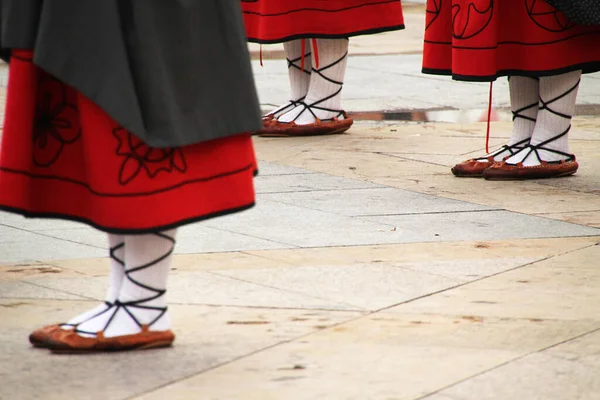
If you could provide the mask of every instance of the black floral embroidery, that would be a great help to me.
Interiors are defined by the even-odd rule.
[[[427,21],[425,30],[428,30],[433,23],[437,20],[441,13],[442,7],[442,0],[431,0],[427,2],[426,15]]]
[[[565,14],[549,4],[545,1],[541,0],[525,0],[525,6],[530,17],[534,23],[543,29],[552,32],[563,32],[575,26],[566,16]]]
[[[476,0],[464,5],[456,4],[452,5],[452,34],[455,39],[469,39],[479,34],[487,28],[492,20],[494,11],[494,0]]]
[[[40,77],[37,95],[37,100],[33,133],[33,160],[36,165],[42,167],[49,167],[58,160],[65,146],[73,143],[81,137],[81,129],[79,121],[79,112],[76,106],[68,101],[69,92],[67,87],[59,81],[45,74]]]
[[[123,156],[124,160],[121,166],[119,176],[119,184],[126,185],[136,178],[142,170],[146,171],[148,177],[154,178],[162,171],[168,173],[175,171],[183,173],[187,172],[187,165],[182,151],[178,148],[153,148],[147,145],[124,128],[121,127],[114,129],[113,134],[118,142],[116,153],[119,156]]]

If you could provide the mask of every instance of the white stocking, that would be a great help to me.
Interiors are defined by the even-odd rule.
[[[292,110],[298,103],[298,101],[302,101],[308,93],[312,68],[311,63],[311,56],[310,47],[305,48],[304,61],[304,67],[302,60],[302,39],[290,41],[284,43],[284,47],[288,68],[288,73],[291,90],[291,99],[287,102],[265,116],[267,117],[272,116],[276,118],[288,111]]]
[[[83,336],[93,336],[98,332],[102,331],[105,337],[113,337],[139,333],[145,325],[152,331],[165,331],[170,329],[170,320],[168,316],[165,297],[167,280],[174,248],[176,229],[164,232],[140,235],[125,235],[125,274],[118,297],[113,306],[107,311],[79,325],[76,331]]]
[[[582,71],[574,71],[556,76],[540,78],[540,106],[536,124],[529,146],[508,159],[507,163],[512,165],[520,163],[527,167],[541,165],[542,161],[553,163],[573,159],[573,155],[569,154],[568,134],[571,128],[571,119],[575,112],[576,100]]]
[[[304,102],[277,119],[281,122],[294,122],[299,125],[303,125],[315,123],[317,119],[325,121],[335,118],[343,119],[341,107],[341,94],[347,65],[348,45],[348,39],[316,39],[317,48],[312,48],[312,73],[310,79],[310,86]],[[317,53],[319,58],[319,66],[316,65]]]
[[[538,104],[539,96],[539,79],[530,77],[512,76],[509,79],[511,106],[513,117],[513,128],[510,140],[507,144],[495,151],[475,160],[482,162],[489,162],[490,156],[495,161],[501,161],[505,158],[515,154],[527,146],[534,131],[539,108]]]
[[[124,273],[124,259],[125,249],[124,236],[121,235],[109,234],[108,239],[110,250],[110,259],[109,287],[106,297],[106,302],[69,320],[67,324],[62,325],[62,329],[71,329],[78,324],[100,314],[110,308],[117,299],[123,281]]]

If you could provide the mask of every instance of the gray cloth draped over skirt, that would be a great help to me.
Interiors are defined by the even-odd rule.
[[[75,88],[102,108],[112,118],[149,145],[156,147],[178,147],[260,129],[260,111],[249,58],[239,0],[0,0],[0,49],[5,60],[10,59],[10,49],[34,49],[34,63],[63,82]]]
[[[583,25],[600,25],[600,0],[546,0],[546,2],[564,12],[565,14],[572,22]]]

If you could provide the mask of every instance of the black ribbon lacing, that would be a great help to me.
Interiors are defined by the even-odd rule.
[[[308,105],[303,99],[298,102],[297,106],[302,106],[303,108],[301,112],[293,119],[293,123],[306,111],[310,112],[317,121],[332,121],[337,120],[340,116],[344,116],[344,110],[334,109],[318,106],[321,104],[335,97],[342,92],[343,85],[343,81],[337,81],[326,76],[324,72],[344,61],[348,54],[347,51],[343,56],[330,64],[322,67],[323,68],[313,68],[311,73],[315,73],[328,82],[338,85],[339,89],[332,94]],[[312,111],[314,109],[335,113],[338,115],[328,119],[321,119]]]
[[[298,99],[292,99],[282,106],[272,111],[264,117],[262,118],[265,119],[273,115],[281,115],[287,112],[292,110],[299,105],[304,100],[306,96],[304,96]],[[302,55],[294,59],[290,59],[286,57],[287,64],[289,69],[295,68],[306,74],[310,76],[312,71],[307,70],[297,63],[302,62],[303,59],[312,55],[312,53],[308,52],[302,56]]]
[[[499,154],[504,152],[508,152],[511,154],[503,158],[505,160],[520,151],[526,148],[530,141],[530,137],[522,140],[511,145],[504,145],[494,152],[484,157],[477,158],[476,161],[486,162],[490,160],[495,158]],[[526,111],[539,107],[539,103],[537,102],[532,104],[528,105],[516,110],[512,111],[512,120],[513,122],[518,118],[530,121],[534,123],[537,122],[537,119],[523,114]],[[533,77],[530,79],[539,80],[537,77]]]
[[[76,324],[72,324],[68,323],[61,324],[61,327],[75,328],[79,325],[103,314],[109,310],[113,307],[114,303],[105,300],[106,309],[97,313],[82,321]],[[109,257],[115,261],[121,266],[125,268],[124,260],[120,259],[116,256],[116,252],[125,247],[125,242],[117,244],[109,249]]]
[[[568,128],[561,133],[536,145],[528,144],[524,149],[527,153],[523,158],[519,164],[526,160],[532,153],[537,157],[539,164],[560,164],[566,162],[575,161],[576,155],[545,147],[544,146],[560,138],[566,136],[570,131],[573,125],[569,124]],[[565,114],[552,109],[550,105],[560,100],[569,95],[578,88],[581,80],[579,79],[575,85],[565,92],[555,98],[546,102],[540,95],[540,111],[545,110],[553,114],[568,120],[572,119],[572,115]],[[556,161],[543,161],[539,153],[539,149],[545,151],[564,156],[567,159]],[[509,165],[519,165],[517,164],[506,163]]]
[[[154,233],[152,234],[168,241],[172,244],[168,251],[156,259],[143,265],[125,270],[125,277],[132,283],[153,293],[153,295],[142,299],[126,302],[122,302],[117,300],[113,303],[105,303],[110,307],[91,318],[99,316],[108,312],[112,313],[101,332],[103,332],[107,330],[119,310],[123,309],[142,330],[144,325],[138,320],[131,309],[139,309],[159,311],[158,315],[150,323],[146,324],[149,327],[158,321],[167,311],[167,307],[148,306],[143,304],[159,298],[166,293],[166,289],[157,289],[142,283],[130,276],[136,272],[154,266],[169,257],[173,253],[175,244],[175,239],[163,233]],[[97,332],[89,332],[80,330],[75,327],[75,332],[96,336]],[[111,258],[123,263],[114,256],[114,252],[111,248]],[[115,246],[115,251],[120,246]]]

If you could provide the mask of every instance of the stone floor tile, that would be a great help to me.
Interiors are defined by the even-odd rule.
[[[9,244],[35,240],[36,239],[36,235],[28,231],[10,226],[0,224],[0,257],[1,257],[5,246]]]
[[[287,204],[264,200],[253,209],[234,216],[227,216],[214,221],[207,221],[205,225],[226,231],[238,233],[286,244],[290,246],[310,247],[371,244],[380,243],[391,243],[402,241],[403,237],[393,230],[392,226],[331,213],[322,212]]]
[[[589,255],[585,249],[539,262],[494,276],[411,303],[390,309],[390,312],[441,313],[451,315],[470,315],[481,317],[518,318],[537,320],[556,319],[573,320],[593,320],[600,321],[600,310],[596,305],[600,300],[600,270],[585,265],[585,260]],[[562,265],[556,265],[557,261],[562,259]]]
[[[16,242],[0,242],[0,263],[29,262],[39,260],[45,260],[73,258],[79,258],[100,257],[105,255],[106,250],[95,247],[54,238],[33,233],[28,233],[27,240]]]
[[[224,269],[251,269],[280,268],[293,265],[283,261],[273,260],[268,258],[256,255],[239,252],[226,252],[224,253],[180,254],[174,254],[172,264],[172,270],[181,272],[188,271],[216,271]],[[69,271],[73,273],[94,276],[108,276],[110,264],[110,260],[107,256],[106,258],[83,259],[77,259],[54,261],[50,263],[53,268],[58,268]],[[7,270],[16,267],[6,266]]]
[[[425,397],[421,397],[419,400],[463,400],[465,399],[459,397],[448,395],[450,394],[442,393],[434,393],[436,394],[429,395]]]
[[[309,174],[314,172],[293,167],[283,165],[266,161],[259,160],[259,171],[258,180],[265,176],[282,175],[286,175]]]
[[[27,336],[31,330],[47,324],[68,319],[75,314],[87,310],[92,304],[88,302],[37,302],[21,303],[0,301],[0,335],[3,339],[0,345],[0,398],[24,400],[35,399],[124,399],[157,389],[163,386],[206,371],[247,355],[357,317],[358,313],[291,310],[270,310],[197,306],[171,306],[170,310],[177,339],[173,348],[126,353],[101,354],[90,356],[51,355],[48,351],[32,349],[27,342]]]
[[[237,269],[242,269],[246,270],[255,269],[270,269],[287,267],[293,265],[284,261],[279,261],[243,252],[229,252],[225,253],[184,254],[174,256],[172,268],[179,271],[213,271]]]
[[[27,278],[38,277],[47,277],[48,275],[65,277],[65,275],[71,277],[81,275],[77,272],[51,265],[39,263],[40,264],[16,265],[0,265],[0,281],[16,281],[23,280]]]
[[[576,270],[585,269],[598,270],[598,260],[600,260],[600,240],[598,240],[594,246],[593,243],[578,250],[566,252],[565,254],[556,257],[552,257],[543,261],[543,266],[549,268],[561,269],[562,268],[577,273]]]
[[[497,240],[521,238],[531,238],[581,236],[596,236],[600,234],[600,229],[581,226],[548,219],[504,211],[475,211],[473,212],[434,213],[429,214],[364,217],[371,221],[396,227],[397,231],[406,237],[405,241],[442,241],[465,240]]]
[[[269,200],[327,212],[332,212],[348,216],[376,216],[400,214],[447,213],[455,212],[489,210],[491,208],[470,203],[446,199],[398,189],[384,187],[380,188],[336,191],[332,190],[313,192],[300,192],[271,194],[263,197]]]
[[[191,394],[206,399],[334,399],[338,400],[379,399],[415,399],[544,347],[572,337],[590,329],[590,324],[559,321],[548,321],[541,323],[518,321],[456,319],[436,316],[392,316],[375,314],[328,329],[289,343],[258,353],[166,387],[138,398],[148,400],[165,398],[184,399]]]
[[[275,161],[283,159],[286,164],[314,171],[354,179],[375,181],[379,178],[402,177],[411,180],[422,180],[421,176],[440,174],[444,176],[448,175],[448,167],[444,166],[404,159],[383,154],[356,151],[352,152],[340,150],[318,149],[310,152],[298,151],[283,158],[277,149],[263,149],[259,144],[257,148],[258,154],[262,157],[270,158]]]
[[[262,282],[252,282],[207,272],[197,272],[173,271],[170,275],[167,290],[167,298],[170,304],[186,304],[232,306],[263,307],[310,309],[355,310],[361,308],[355,305],[347,304],[321,296],[304,294],[299,291],[288,290],[271,286]],[[29,278],[27,281],[63,292],[75,294],[99,300],[103,300],[109,283],[106,277],[101,277],[59,278]]]
[[[600,210],[595,211],[575,212],[552,213],[548,213],[536,214],[539,216],[544,218],[548,218],[570,223],[592,227],[596,228],[600,228]]]
[[[108,247],[108,238],[107,234],[89,226],[82,225],[76,228],[34,230],[33,232],[39,233],[49,237],[86,245],[107,251]],[[51,256],[46,258],[52,258]]]
[[[5,225],[24,230],[35,230],[81,228],[84,224],[75,222],[57,219],[35,219],[23,217],[17,214],[1,211],[0,212],[0,224]]]
[[[596,400],[600,391],[600,381],[597,377],[597,371],[591,371],[589,366],[579,362],[557,359],[547,355],[543,352],[531,355],[470,379],[441,392],[455,398],[467,400],[523,399],[534,400]],[[439,400],[435,395],[423,398],[429,400]]]
[[[44,282],[11,281],[2,281],[0,283],[0,299],[44,299],[67,300],[79,300],[89,298],[85,293],[81,295],[47,286],[46,286]]]
[[[361,309],[373,311],[458,285],[463,281],[432,274],[381,264],[355,264],[344,267],[329,268],[328,266],[317,266],[279,269],[251,270],[228,270],[218,271],[219,275],[276,288],[287,292],[303,294],[312,297],[320,298],[331,302],[345,304]]]
[[[319,150],[338,150],[350,153],[357,152],[423,154],[440,154],[451,155],[462,154],[473,149],[481,148],[485,144],[476,135],[462,135],[458,138],[454,135],[448,135],[449,131],[444,127],[428,126],[425,130],[420,124],[408,122],[401,125],[394,125],[365,129],[364,124],[356,124],[352,134],[343,135],[335,140],[331,137],[321,143]],[[424,135],[431,135],[435,140],[424,140]]]
[[[253,236],[244,231],[237,233],[224,230],[211,228],[208,224],[212,223],[215,228],[221,228],[220,219],[194,224],[186,225],[178,230],[177,235],[177,242],[175,250],[175,254],[188,254],[208,252],[226,252],[259,249],[278,249],[294,247],[288,243],[284,243],[274,238],[264,238]],[[243,217],[244,213],[252,212],[252,210],[241,213],[232,215],[233,219]]]
[[[369,263],[427,263],[455,261],[472,261],[486,259],[494,259],[500,262],[508,257],[527,258],[538,258],[542,259],[561,254],[591,247],[600,242],[600,237],[575,237],[573,238],[523,239],[495,241],[476,241],[398,244],[365,246],[337,247],[261,251],[250,251],[246,253],[293,265],[306,266],[325,264],[330,266]],[[582,260],[582,264],[594,260],[594,255]],[[582,257],[588,252],[582,252],[578,256]]]
[[[546,355],[561,358],[568,361],[579,362],[594,368],[597,371],[600,366],[600,331],[597,330],[577,338],[558,345],[548,349],[543,352]]]
[[[279,175],[262,177],[256,180],[256,192],[260,194],[271,193],[303,192],[331,190],[343,190],[377,188],[383,187],[382,186],[359,180],[352,180],[329,175],[314,173],[309,174]],[[259,196],[258,201],[260,201],[263,196]]]
[[[410,99],[409,97],[402,96],[398,93],[397,97],[379,97],[375,98],[364,95],[365,97],[358,98],[354,97],[350,98],[344,98],[343,105],[346,110],[351,110],[355,112],[379,112],[389,110],[396,110],[400,109],[404,112],[411,111],[417,112],[428,109],[439,107],[439,105],[433,99],[423,100]],[[355,96],[359,96],[361,94],[355,94]],[[362,84],[357,82],[356,84]],[[353,132],[347,132],[351,134]]]
[[[384,177],[380,176],[374,177],[371,181],[384,185],[473,203],[528,214],[534,214],[595,211],[600,209],[600,196],[593,194],[568,190],[540,184],[533,181],[514,181],[506,182],[456,178],[447,173],[447,169],[443,174],[435,174],[417,178],[400,175]]]
[[[217,252],[262,249],[276,249],[294,247],[292,246],[272,241],[215,229],[205,226],[203,222],[184,226],[177,231],[177,243],[175,249],[176,254],[183,254],[207,252]],[[44,235],[100,248],[104,249],[108,249],[107,234],[90,227],[82,227],[84,228],[72,229],[49,230],[41,231]],[[45,258],[54,258],[51,254]]]
[[[463,259],[455,260],[394,263],[396,267],[443,276],[467,282],[493,275],[529,264],[541,260],[541,257],[534,258],[516,257],[508,257],[502,258],[494,258],[472,259],[465,260]]]

